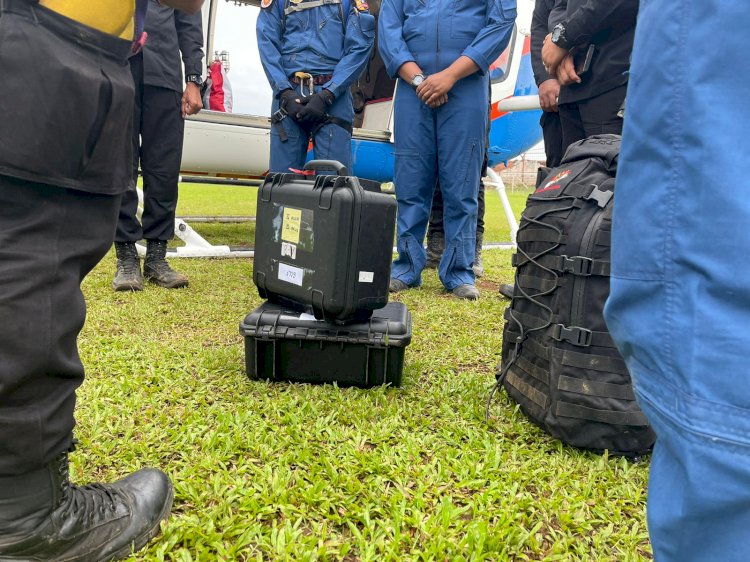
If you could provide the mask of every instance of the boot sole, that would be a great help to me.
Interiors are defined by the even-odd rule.
[[[118,284],[112,283],[112,289],[117,292],[122,292],[127,291],[134,292],[143,290],[143,283],[137,284]]]
[[[175,282],[171,283],[167,283],[159,281],[156,277],[146,276],[146,278],[149,282],[161,287],[166,288],[173,289],[180,288],[184,288],[189,286],[189,280]]]
[[[460,300],[473,301],[479,300],[482,294],[478,292],[472,295],[464,293],[465,294],[457,294],[453,291],[448,291],[451,296]]]
[[[479,300],[480,296],[463,296],[457,295],[452,293],[454,297],[461,300],[470,301],[475,301]]]
[[[123,547],[114,553],[110,554],[96,561],[99,562],[111,562],[124,559],[131,557],[133,553],[137,552],[144,548],[148,543],[160,533],[161,529],[161,522],[168,519],[172,507],[174,495],[174,489],[171,485],[169,496],[164,508],[155,524],[143,534],[135,539],[129,544]]]

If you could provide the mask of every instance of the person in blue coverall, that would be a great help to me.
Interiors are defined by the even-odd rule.
[[[475,253],[477,201],[482,161],[485,151],[488,96],[488,68],[508,44],[516,16],[516,0],[477,0],[470,2],[456,2],[452,0],[383,0],[379,18],[379,49],[389,75],[399,78],[395,99],[395,181],[398,206],[398,257],[392,267],[390,290],[396,292],[419,286],[427,257],[423,245],[435,183],[439,180],[444,200],[444,226],[446,246],[438,268],[441,281],[447,290],[460,298],[477,299],[479,295],[472,266]]]
[[[306,159],[309,140],[312,136],[315,159],[338,160],[351,171],[351,124],[354,115],[350,87],[365,68],[374,41],[375,21],[364,0],[276,0],[263,0],[257,23],[257,37],[261,61],[273,91],[271,140],[269,172],[288,172],[290,168],[301,169]]]
[[[750,559],[750,287],[746,253],[750,243],[750,200],[748,196],[747,131],[750,115],[747,93],[750,82],[750,61],[745,55],[750,16],[746,3],[729,0],[641,0],[632,59],[613,220],[611,294],[604,310],[608,326],[630,370],[639,402],[658,436],[651,463],[647,510],[650,535],[656,562],[743,561]]]

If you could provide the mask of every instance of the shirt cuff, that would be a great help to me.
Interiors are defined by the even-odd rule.
[[[554,77],[545,72],[543,76],[537,75],[535,74],[534,76],[537,87],[541,86],[541,84],[548,80],[553,79],[554,79]]]
[[[335,76],[321,87],[323,89],[328,90],[333,94],[335,99],[338,99],[342,93],[345,89],[339,85],[334,82]]]
[[[471,46],[469,46],[463,51],[462,55],[467,57],[471,59],[479,68],[478,73],[481,75],[485,75],[487,72],[492,61],[487,60],[486,56],[477,49]]]
[[[562,22],[565,28],[566,37],[568,44],[568,48],[587,43],[591,35],[585,32],[585,31],[576,19],[573,18],[569,20]]]
[[[416,62],[413,56],[409,53],[407,54],[403,54],[392,59],[390,63],[387,65],[386,70],[390,77],[396,79],[399,77],[399,70],[405,63],[410,62]]]
[[[203,71],[202,64],[197,63],[184,64],[184,76],[193,75],[198,75],[203,76]]]

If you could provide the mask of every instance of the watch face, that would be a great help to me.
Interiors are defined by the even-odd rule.
[[[419,86],[424,80],[424,76],[420,74],[421,75],[416,75],[412,80],[412,85],[417,86]]]
[[[562,37],[564,33],[564,27],[562,27],[559,23],[553,30],[551,38],[551,41],[556,44],[559,42]]]

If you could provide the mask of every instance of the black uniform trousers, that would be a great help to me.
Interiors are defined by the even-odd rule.
[[[79,284],[111,247],[121,196],[89,193],[0,176],[0,475],[19,474],[38,469],[70,446],[74,424],[75,389],[83,382],[84,372],[77,350],[77,337],[84,323],[86,307]]]
[[[613,89],[593,97],[573,103],[564,103],[559,105],[559,113],[562,132],[562,150],[563,154],[571,144],[597,134],[622,134],[623,119],[617,115],[626,97],[627,83]]]
[[[174,236],[174,224],[178,195],[178,184],[184,134],[184,121],[181,115],[181,93],[168,88],[144,85],[143,72],[143,56],[140,54],[130,59],[131,70],[135,86],[135,100],[133,116],[133,186],[123,196],[115,239],[116,242],[135,242],[144,238],[148,240],[171,240]],[[137,217],[138,198],[136,188],[139,164],[143,175],[144,206],[140,224]]]
[[[540,125],[542,128],[544,145],[546,157],[546,166],[550,168],[558,166],[560,163],[564,154],[562,140],[562,130],[560,116],[558,112],[551,112],[544,111],[540,119]]]

